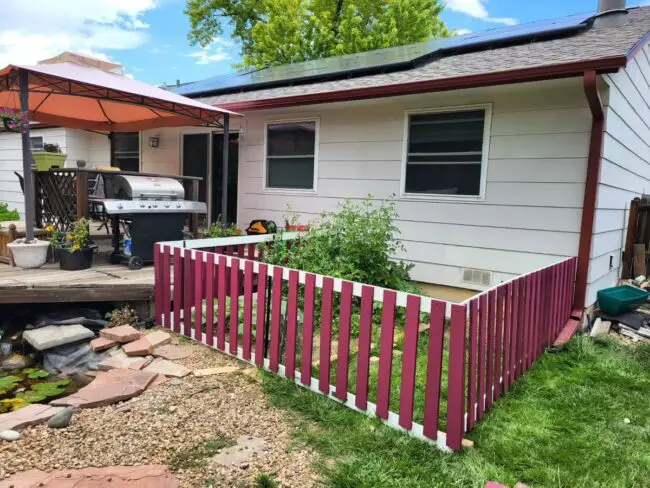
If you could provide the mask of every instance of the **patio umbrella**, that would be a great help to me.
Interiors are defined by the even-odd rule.
[[[34,233],[34,201],[35,195],[29,139],[29,122],[33,121],[72,128],[114,132],[139,131],[164,127],[176,127],[192,125],[223,128],[225,140],[228,140],[229,116],[239,114],[205,104],[120,75],[71,63],[59,63],[33,66],[21,65],[10,65],[0,71],[0,107],[21,112],[21,121],[19,125],[22,135],[23,168],[25,184],[25,204],[26,238],[32,240]],[[228,144],[224,144],[224,174],[227,174],[228,154]],[[227,198],[226,191],[222,191],[222,216],[226,215]]]

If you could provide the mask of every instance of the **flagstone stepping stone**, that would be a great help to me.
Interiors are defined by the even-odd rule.
[[[242,466],[249,462],[254,457],[260,457],[267,453],[266,441],[260,438],[249,436],[242,436],[237,439],[237,445],[223,449],[211,459],[222,466]]]
[[[51,405],[62,406],[69,406],[79,408],[92,408],[109,405],[129,399],[139,395],[145,390],[156,377],[156,373],[129,369],[114,369],[109,371],[100,373],[93,382],[67,397],[51,401]]]
[[[124,488],[179,488],[179,481],[166,465],[146,465],[142,466],[114,466],[98,468],[71,469],[48,471],[32,470],[17,473],[10,477],[0,481],[0,488],[21,487],[65,488],[78,487],[92,487],[101,488],[105,487]]]
[[[191,373],[191,370],[179,364],[174,363],[168,360],[160,359],[153,362],[142,371],[149,372],[158,374],[162,374],[166,376],[180,378],[184,377]]]
[[[115,369],[125,369],[130,368],[136,364],[141,365],[134,369],[140,369],[145,366],[145,361],[142,361],[143,358],[137,357],[128,357],[123,351],[119,351],[118,353],[100,362],[97,366],[100,371],[109,371]]]
[[[146,340],[148,340],[154,348],[155,348],[171,343],[171,335],[163,331],[158,330],[150,333],[145,336]]]
[[[190,356],[192,348],[188,346],[174,345],[165,345],[156,348],[153,354],[158,357],[169,360],[177,360],[184,359]]]
[[[105,328],[100,331],[100,336],[123,344],[134,341],[139,339],[142,335],[139,331],[131,326],[126,325],[110,328]]]
[[[91,341],[90,344],[91,348],[96,352],[107,350],[119,344],[118,342],[104,337],[100,337]]]
[[[123,350],[127,356],[145,356],[149,355],[153,353],[154,347],[147,339],[145,336],[137,340],[123,345]]]
[[[59,407],[41,404],[32,404],[16,411],[0,414],[0,431],[12,430],[19,431],[26,427],[44,422],[48,420],[56,414],[64,409]]]
[[[46,350],[57,346],[89,339],[94,337],[94,332],[78,323],[73,325],[63,325],[59,326],[55,325],[48,326],[23,332],[23,339],[35,348],[40,351]]]
[[[240,370],[239,367],[226,366],[224,367],[220,367],[210,368],[204,369],[194,370],[193,374],[198,377],[215,375],[222,374],[229,374]]]

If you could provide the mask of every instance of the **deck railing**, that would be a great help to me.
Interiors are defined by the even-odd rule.
[[[230,255],[201,249],[225,249],[229,245],[205,241],[194,243],[158,243],[155,251],[156,323],[270,371],[361,412],[378,417],[388,424],[446,449],[460,449],[464,435],[511,383],[531,365],[568,317],[575,262],[574,257],[498,286],[463,304],[449,304],[440,300],[246,259],[260,255],[240,247]],[[451,307],[451,320],[446,320],[446,308]]]

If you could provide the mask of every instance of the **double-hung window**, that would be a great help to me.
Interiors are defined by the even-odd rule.
[[[317,130],[318,124],[316,120],[307,120],[305,121],[281,122],[267,123],[266,128],[266,153],[265,188],[270,189],[297,190],[315,190],[315,178],[317,143]]]
[[[485,182],[491,110],[490,105],[440,111],[407,113],[407,144],[403,184],[404,194],[457,197],[482,197]]]

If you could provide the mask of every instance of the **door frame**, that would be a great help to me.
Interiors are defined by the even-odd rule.
[[[184,171],[184,135],[190,135],[205,134],[208,138],[207,154],[206,189],[207,222],[208,227],[213,223],[212,207],[213,187],[212,183],[213,163],[213,135],[223,134],[223,129],[205,130],[186,130],[180,131],[179,154],[179,175],[182,176]],[[242,128],[230,131],[230,135],[237,134],[239,142],[238,147],[238,159],[241,163],[241,142],[243,138],[243,132]],[[237,201],[237,207],[239,204],[239,195]],[[239,173],[237,177],[239,184]]]

